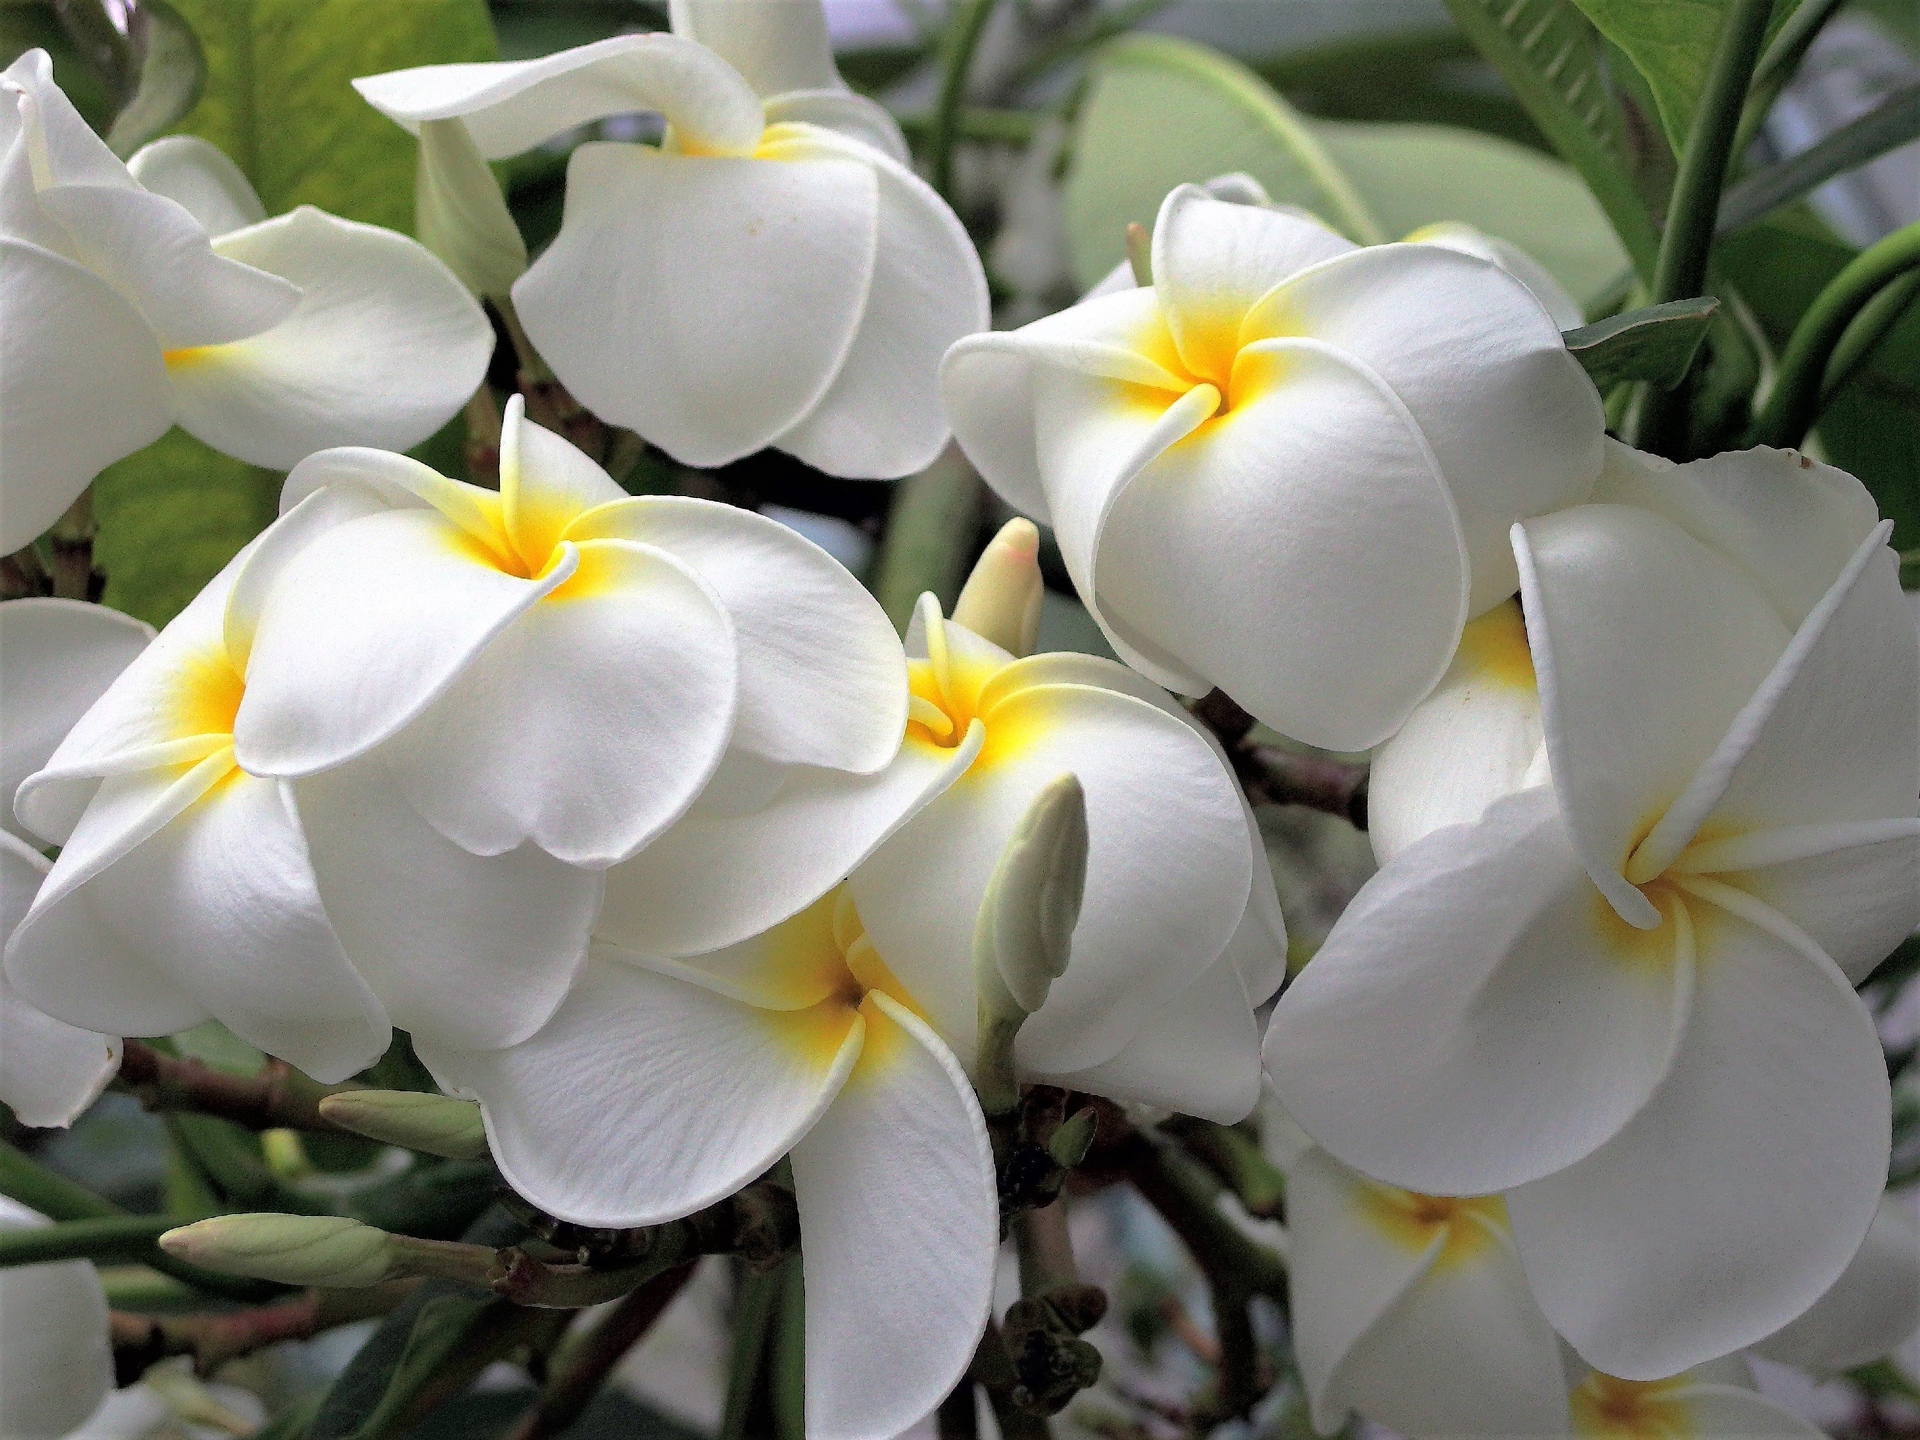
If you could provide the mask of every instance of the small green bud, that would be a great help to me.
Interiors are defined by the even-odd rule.
[[[1152,286],[1153,282],[1151,266],[1151,234],[1146,227],[1138,222],[1129,222],[1126,229],[1126,250],[1129,264],[1137,286],[1144,288]]]
[[[369,1090],[340,1091],[319,1102],[320,1114],[332,1123],[367,1138],[450,1159],[483,1159],[490,1153],[478,1105],[470,1101],[424,1092]]]
[[[1063,1169],[1072,1169],[1084,1160],[1094,1141],[1097,1129],[1097,1115],[1090,1106],[1077,1111],[1060,1124],[1048,1142],[1047,1148],[1054,1162]]]
[[[208,1269],[293,1285],[366,1287],[390,1277],[397,1255],[392,1235],[349,1218],[265,1213],[218,1216],[164,1233],[157,1242],[168,1254]]]
[[[1019,517],[1004,525],[975,564],[957,601],[952,620],[1020,658],[1032,653],[1036,642],[1044,587],[1038,561],[1039,531],[1032,521]]]
[[[524,242],[495,178],[462,119],[425,120],[420,127],[415,200],[417,237],[477,296],[506,296],[529,262]]]

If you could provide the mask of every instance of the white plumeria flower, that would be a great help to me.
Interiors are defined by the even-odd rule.
[[[1824,1440],[1824,1432],[1802,1418],[1755,1393],[1750,1371],[1740,1357],[1729,1357],[1665,1379],[1632,1381],[1590,1370],[1569,1394],[1571,1434],[1579,1440]]]
[[[175,422],[213,447],[254,464],[284,469],[318,448],[352,442],[407,448],[431,435],[469,398],[485,373],[493,337],[483,313],[440,261],[405,235],[337,218],[306,206],[270,220],[238,167],[204,140],[170,136],[145,147],[125,165],[95,136],[54,82],[47,55],[31,49],[0,76],[0,305],[8,315],[0,357],[0,407],[7,419],[0,469],[0,552],[12,552],[49,527],[102,468],[158,438]]]
[[[1518,582],[1505,534],[1511,521],[1583,501],[1600,466],[1602,416],[1598,397],[1539,302],[1497,264],[1434,244],[1354,247],[1314,220],[1180,186],[1163,203],[1152,240],[1153,285],[1100,295],[1013,333],[976,336],[954,347],[943,366],[942,389],[961,444],[994,488],[1016,508],[1054,525],[1076,587],[1120,655],[1161,685],[1195,695],[1217,685],[1278,730],[1335,749],[1362,749],[1386,738],[1442,676],[1466,620],[1513,594]]]
[[[645,853],[696,802],[737,820],[743,847],[815,793],[854,789],[897,756],[906,719],[905,661],[897,637],[874,599],[826,553],[776,522],[734,507],[679,497],[630,497],[575,447],[526,420],[517,396],[505,416],[499,493],[448,480],[400,455],[353,449],[315,455],[288,478],[285,516],[251,558],[238,589],[259,612],[233,732],[238,760],[250,773],[292,780],[322,894],[348,949],[403,1028],[465,1049],[510,1044],[540,1028],[583,963],[606,867]],[[806,905],[840,877],[818,872],[805,839],[789,861],[772,861],[791,901],[743,927],[729,872],[676,872],[670,902],[692,916],[710,907],[737,940]],[[430,873],[441,853],[473,876],[459,887]],[[750,814],[781,792],[793,801],[762,822]],[[425,829],[417,858],[397,836]],[[423,914],[422,896],[445,897]]]
[[[1839,1280],[1807,1312],[1753,1347],[1754,1353],[1777,1362],[1794,1365],[1826,1378],[1885,1357],[1920,1329],[1920,1229],[1911,1210],[1894,1194],[1883,1196],[1866,1237]]]
[[[1340,1432],[1350,1410],[1408,1436],[1481,1435],[1546,1436],[1565,1433],[1568,1422],[1567,1383],[1559,1340],[1531,1297],[1500,1197],[1450,1198],[1417,1194],[1372,1181],[1299,1135],[1285,1143],[1280,1161],[1287,1183],[1286,1245],[1293,1343],[1318,1432]]]
[[[1852,988],[1920,919],[1920,653],[1881,526],[1831,471],[1800,489],[1762,485],[1767,463],[1726,462],[1718,486],[1668,466],[1663,501],[1682,521],[1623,504],[1590,505],[1514,527],[1552,781],[1495,802],[1477,822],[1443,827],[1402,852],[1365,888],[1275,1012],[1266,1059],[1286,1107],[1319,1142],[1366,1173],[1432,1194],[1505,1193],[1520,1251],[1541,1309],[1592,1365],[1625,1379],[1654,1380],[1761,1339],[1809,1307],[1853,1259],[1881,1194],[1889,1145],[1889,1086],[1874,1023]]]
[[[1518,245],[1459,221],[1444,221],[1420,227],[1406,235],[1406,242],[1434,244],[1480,258],[1499,266],[1524,284],[1563,331],[1581,326],[1586,320],[1581,306],[1538,261]]]
[[[988,293],[978,257],[958,218],[908,166],[896,123],[878,106],[847,91],[834,69],[818,0],[745,5],[729,0],[675,0],[672,34],[623,35],[531,61],[422,67],[355,81],[369,102],[414,132],[429,121],[462,120],[484,158],[515,155],[585,122],[630,111],[658,111],[670,127],[662,145],[596,142],[578,146],[571,161],[561,233],[511,290],[528,334],[566,387],[602,419],[630,428],[686,464],[712,468],[773,445],[832,475],[888,479],[925,468],[950,435],[936,392],[940,357],[953,342],[988,325]]]
[[[106,1400],[114,1386],[106,1298],[94,1266],[83,1259],[0,1269],[0,1380],[0,1434],[15,1440],[52,1440],[81,1426]],[[0,1229],[21,1229],[47,1224],[44,1217],[5,1197],[0,1197]]]
[[[154,636],[150,626],[104,607],[63,599],[23,599],[0,605],[0,798],[0,946],[25,914],[50,866],[12,815],[12,796],[22,780],[42,767],[71,728]],[[42,1127],[70,1125],[117,1072],[121,1048],[119,1038],[76,1028],[47,1015],[16,993],[0,973],[0,1097],[25,1125]]]

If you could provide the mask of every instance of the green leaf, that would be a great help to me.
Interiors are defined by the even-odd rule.
[[[1537,151],[1499,138],[1449,127],[1306,120],[1257,77],[1233,62],[1187,42],[1141,37],[1113,44],[1098,56],[1091,89],[1077,119],[1065,201],[1069,251],[1076,278],[1089,285],[1124,258],[1127,223],[1152,224],[1163,196],[1175,186],[1242,169],[1260,181],[1275,201],[1300,205],[1367,241],[1395,238],[1444,219],[1466,222],[1527,249],[1582,303],[1605,291],[1627,266],[1627,258],[1591,195],[1565,166]]]
[[[209,140],[229,154],[253,183],[270,215],[308,203],[343,217],[405,231],[410,230],[415,142],[406,132],[364,103],[348,83],[355,77],[422,64],[495,59],[496,47],[484,0],[191,0],[173,0],[199,39],[209,69],[203,95],[178,128]]]
[[[104,602],[159,627],[175,616],[241,547],[274,518],[282,476],[217,453],[177,428],[153,445],[107,468],[94,483],[96,525],[95,560],[108,576]]]
[[[1710,296],[1633,310],[1565,333],[1566,348],[1580,361],[1602,394],[1623,381],[1647,381],[1667,390],[1684,379],[1708,331],[1709,323],[1720,302]]]
[[[1151,226],[1161,200],[1172,187],[1239,170],[1254,176],[1274,197],[1305,205],[1356,240],[1373,243],[1387,236],[1315,138],[1304,119],[1251,70],[1205,47],[1169,37],[1139,35],[1113,42],[1097,53],[1077,120],[1064,203],[1070,260],[1078,280],[1089,286],[1124,257],[1125,229],[1130,221]]]
[[[1703,89],[1728,6],[1726,0],[1573,0],[1601,32],[1630,57],[1653,93],[1663,129],[1676,154],[1682,152],[1697,100]],[[1766,36],[1770,40],[1800,0],[1776,0]]]
[[[1738,230],[1803,197],[1832,177],[1867,163],[1920,135],[1920,83],[1899,89],[1878,106],[1808,148],[1750,177],[1723,195],[1716,227],[1723,233]]]
[[[1642,275],[1650,275],[1659,240],[1626,158],[1621,112],[1607,81],[1600,36],[1571,0],[1446,0],[1450,13],[1484,58],[1498,71],[1557,152],[1582,175]]]
[[[123,158],[129,157],[150,139],[177,123],[197,101],[205,78],[205,60],[196,37],[180,15],[166,0],[143,0],[137,11],[139,70],[135,92],[114,120],[106,138],[111,148]]]
[[[1517,245],[1536,259],[1584,306],[1612,289],[1631,262],[1592,194],[1569,167],[1533,149],[1500,138],[1442,126],[1314,122],[1311,129],[1392,238],[1439,221],[1460,220]]]

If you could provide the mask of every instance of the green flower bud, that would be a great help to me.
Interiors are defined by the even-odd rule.
[[[1036,644],[1044,586],[1038,562],[1039,532],[1031,520],[1017,518],[1005,524],[975,564],[954,608],[952,620],[1020,658],[1030,654]]]
[[[490,1153],[478,1104],[426,1092],[368,1090],[342,1091],[324,1098],[318,1106],[323,1117],[340,1127],[366,1137],[427,1154],[454,1159],[482,1159]]]
[[[397,1260],[393,1237],[386,1232],[345,1217],[306,1216],[267,1213],[227,1215],[201,1221],[164,1233],[158,1243],[168,1254],[208,1269],[293,1285],[366,1287],[388,1278]]]

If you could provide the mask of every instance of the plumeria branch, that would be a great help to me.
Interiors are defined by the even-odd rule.
[[[1260,1218],[1277,1218],[1282,1214],[1285,1190],[1284,1177],[1264,1156],[1256,1141],[1239,1128],[1188,1116],[1175,1116],[1162,1124],[1161,1129],[1177,1138],[1184,1147],[1228,1188],[1250,1215]]]
[[[233,1312],[148,1316],[116,1311],[109,1318],[117,1384],[124,1386],[135,1382],[153,1365],[176,1356],[191,1356],[196,1374],[208,1377],[228,1362],[284,1340],[308,1339],[338,1326],[391,1313],[413,1288],[412,1282],[402,1281],[364,1289],[314,1289],[282,1302]]]
[[[252,1130],[287,1129],[336,1134],[352,1133],[323,1116],[319,1103],[328,1096],[359,1088],[353,1085],[322,1086],[282,1060],[272,1059],[253,1076],[236,1076],[215,1069],[196,1059],[169,1055],[134,1038],[124,1042],[118,1082],[150,1111],[181,1111],[216,1117]]]
[[[1254,742],[1250,736],[1256,721],[1223,692],[1216,689],[1193,704],[1193,713],[1217,735],[1246,794],[1252,802],[1302,806],[1344,818],[1361,831],[1367,828],[1367,767],[1319,755],[1304,754]]]

